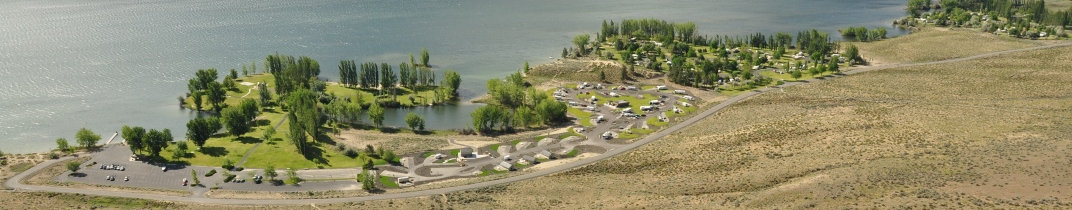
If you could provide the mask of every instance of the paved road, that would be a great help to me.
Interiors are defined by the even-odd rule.
[[[572,162],[547,169],[511,177],[466,185],[419,191],[373,195],[361,197],[314,199],[261,200],[243,199],[223,199],[158,195],[68,188],[48,186],[25,185],[20,182],[27,176],[59,161],[68,159],[70,157],[47,161],[9,179],[5,184],[17,191],[38,191],[87,194],[91,195],[123,197],[197,203],[248,205],[260,204],[298,205],[346,202],[355,202],[375,200],[394,199],[436,195],[491,186],[501,184],[527,180],[560,172],[590,164],[631,150],[664,137],[689,126],[735,103],[761,93],[782,88],[807,83],[805,82],[792,82],[781,85],[748,92],[729,99],[695,116],[664,130],[649,135],[641,140],[606,152],[597,156]],[[1072,42],[989,53],[966,57],[930,62],[886,65],[855,68],[844,72],[845,75],[849,75],[884,69],[956,62],[985,58],[1003,54],[1068,46],[1072,46]],[[806,82],[816,82],[822,79],[813,79]]]

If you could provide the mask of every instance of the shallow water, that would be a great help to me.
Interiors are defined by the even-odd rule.
[[[677,1],[607,0],[582,1],[564,0],[535,1],[491,0],[452,1],[253,1],[0,1],[0,77],[0,143],[4,152],[36,152],[54,147],[54,139],[61,137],[71,139],[78,128],[87,127],[107,137],[125,124],[156,128],[169,128],[178,136],[184,136],[186,121],[195,115],[178,108],[176,98],[186,91],[185,82],[198,68],[239,69],[240,64],[263,60],[265,55],[276,52],[313,57],[321,62],[323,78],[337,79],[337,62],[342,59],[396,63],[408,61],[408,53],[418,53],[422,47],[430,48],[432,64],[440,69],[455,69],[463,75],[463,97],[470,98],[484,92],[483,81],[504,76],[518,69],[525,60],[538,64],[558,55],[576,33],[595,33],[603,19],[613,20],[654,17],[674,21],[695,21],[703,34],[741,35],[756,32],[795,31],[814,28],[833,32],[838,28],[854,25],[885,26],[903,14],[904,0],[837,0]],[[470,111],[479,105],[463,104],[459,106],[412,109],[425,114],[429,128],[438,129],[467,127]],[[411,110],[395,110],[388,114],[387,124],[402,126],[401,116]],[[891,29],[891,35],[902,33]]]

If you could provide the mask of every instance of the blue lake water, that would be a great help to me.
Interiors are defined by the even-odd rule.
[[[61,137],[72,139],[76,130],[84,126],[99,133],[105,138],[125,124],[161,129],[169,128],[178,136],[184,136],[186,122],[195,115],[178,108],[176,98],[185,92],[187,79],[200,68],[239,69],[241,64],[262,60],[269,53],[312,56],[322,64],[322,77],[337,81],[337,62],[342,59],[396,63],[408,61],[408,55],[427,47],[431,53],[431,63],[439,69],[455,69],[463,75],[462,96],[467,99],[482,94],[484,81],[502,77],[518,69],[523,62],[543,63],[569,45],[572,36],[582,33],[596,33],[603,19],[657,18],[680,22],[695,21],[702,34],[742,35],[757,32],[792,32],[814,28],[835,33],[835,29],[850,26],[888,27],[891,22],[904,14],[904,0],[755,0],[751,1],[707,0],[654,1],[640,0],[557,0],[535,1],[496,0],[280,1],[82,1],[13,1],[0,1],[0,146],[4,152],[36,152],[54,148],[54,139]],[[463,103],[457,106],[395,110],[388,114],[387,124],[401,126],[401,116],[410,110],[424,113],[431,129],[462,128],[469,124],[469,112],[480,105]],[[891,36],[904,33],[891,29]]]

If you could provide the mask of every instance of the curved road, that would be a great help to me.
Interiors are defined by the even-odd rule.
[[[159,195],[85,189],[78,189],[48,186],[27,185],[20,182],[28,176],[57,162],[71,158],[69,157],[47,161],[9,179],[5,185],[18,191],[37,191],[86,194],[91,195],[121,197],[199,203],[242,205],[298,205],[379,200],[429,196],[479,188],[531,179],[564,171],[593,163],[631,150],[664,137],[689,126],[737,102],[765,92],[786,87],[822,80],[823,79],[813,79],[803,82],[792,82],[748,92],[726,100],[711,108],[682,122],[653,134],[647,136],[641,140],[590,158],[583,159],[543,170],[496,180],[459,186],[409,192],[382,194],[358,197],[315,199],[295,199],[273,200],[245,199],[226,199]],[[894,64],[856,68],[845,71],[843,75],[849,75],[878,70],[905,67],[948,63],[979,59],[1003,54],[1052,48],[1068,46],[1072,46],[1072,42],[988,53],[973,56],[921,63]]]

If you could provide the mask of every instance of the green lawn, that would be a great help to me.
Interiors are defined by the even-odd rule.
[[[268,88],[274,88],[274,77],[270,74],[258,74],[236,79],[236,83],[237,91],[227,91],[226,93],[227,97],[223,103],[228,106],[238,105],[243,99],[247,98],[258,100],[260,97],[256,89],[250,92],[247,92],[255,86],[247,86],[238,84],[242,82],[248,82],[252,83],[263,82],[267,83]],[[212,106],[208,102],[207,97],[202,97],[202,110],[212,110]],[[185,100],[187,107],[192,109],[192,97],[187,97]]]
[[[452,157],[458,157],[459,152],[460,154],[460,149],[452,149],[454,150],[450,150],[450,153]]]
[[[604,104],[608,102],[608,100],[617,101],[622,100],[629,101],[630,105],[635,111],[639,111],[641,106],[648,106],[650,101],[658,99],[658,98],[649,94],[642,94],[643,98],[637,98],[636,95],[624,95],[616,97],[610,97],[595,93],[590,94],[578,94],[577,97],[582,100],[588,99],[592,96],[595,96],[598,100],[600,104]]]
[[[659,121],[658,117],[649,117],[647,120],[647,124],[651,127],[663,127],[669,124],[669,122],[665,122]]]
[[[577,118],[581,125],[587,127],[591,127],[595,125],[591,122],[591,118],[594,114],[586,111],[585,111],[572,107],[568,107],[567,109],[567,113]]]
[[[403,106],[412,106],[427,105],[433,102],[435,96],[434,87],[426,87],[415,90],[407,88],[398,88],[396,91],[397,97],[397,101]],[[371,103],[375,97],[374,95],[377,94],[378,90],[374,89],[352,88],[337,84],[329,84],[325,91],[329,94],[333,94],[339,97],[344,97],[361,96],[363,103]],[[396,97],[384,96],[379,96],[380,101],[387,100],[395,100]],[[409,96],[413,96],[413,100],[409,100]]]
[[[394,177],[384,176],[380,176],[380,183],[386,188],[399,188],[398,184],[391,179]]]
[[[290,141],[284,139],[289,139],[289,127],[290,121],[284,123],[276,132],[275,137],[272,142],[267,142],[258,147],[249,157],[243,167],[250,168],[263,168],[272,165],[276,168],[293,168],[297,169],[316,168],[341,168],[358,167],[371,158],[362,154],[355,158],[351,158],[344,155],[324,143],[310,141],[309,144],[314,147],[309,151],[320,155],[310,155],[316,158],[307,159],[297,150],[295,145]],[[373,159],[374,163],[383,164],[382,160],[378,161]]]
[[[578,150],[574,149],[572,150],[564,156],[569,157],[575,157],[579,152]]]
[[[300,169],[313,168],[339,168],[358,167],[365,162],[370,159],[377,165],[388,164],[385,160],[369,158],[363,154],[355,158],[348,157],[335,150],[328,144],[316,142],[309,142],[314,148],[311,152],[320,154],[309,160],[299,153],[293,143],[288,140],[289,132],[289,122],[285,122],[276,131],[271,141],[265,142],[259,146],[251,153],[243,167],[248,168],[264,168],[270,164],[279,169],[290,168]],[[284,114],[275,112],[262,112],[261,118],[268,122],[261,123],[250,132],[238,138],[229,135],[223,134],[208,140],[205,145],[205,152],[194,152],[187,158],[182,158],[177,161],[185,161],[192,165],[209,166],[220,166],[228,159],[237,164],[241,159],[253,146],[262,141],[261,137],[268,126],[273,126],[283,119]],[[160,155],[170,158],[175,145],[172,145]]]
[[[560,139],[564,139],[571,136],[575,136],[584,138],[585,136],[576,132],[572,129],[569,129],[569,131],[565,133],[561,134],[556,138]]]
[[[494,144],[492,145],[488,148],[492,151],[497,151],[498,149],[501,145],[499,144]]]

